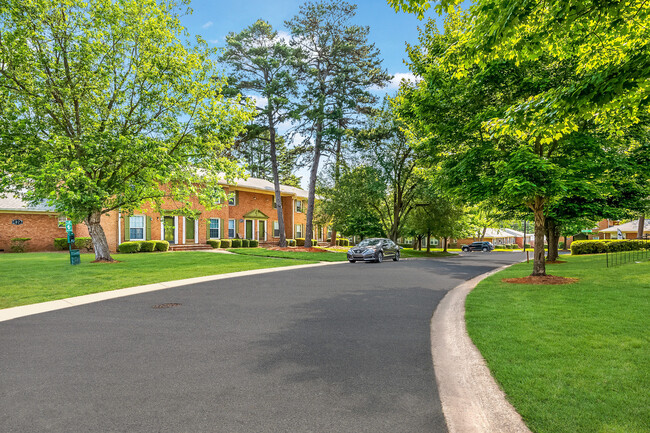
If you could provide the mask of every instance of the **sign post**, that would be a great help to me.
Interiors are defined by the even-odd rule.
[[[66,221],[65,224],[67,234],[67,238],[69,247],[70,259],[70,265],[76,265],[80,264],[80,253],[78,249],[71,249],[75,241],[75,236],[72,229],[72,221]]]

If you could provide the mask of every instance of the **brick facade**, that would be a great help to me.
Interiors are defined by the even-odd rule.
[[[274,237],[274,224],[277,220],[277,211],[273,206],[274,192],[267,188],[258,190],[254,188],[223,185],[224,191],[236,197],[236,204],[222,203],[219,208],[208,210],[195,199],[192,206],[193,215],[183,215],[172,201],[163,202],[162,213],[154,211],[151,206],[145,204],[142,209],[131,214],[126,214],[115,211],[103,216],[101,222],[110,250],[115,253],[119,244],[127,240],[136,240],[131,234],[141,234],[143,238],[157,240],[167,238],[177,244],[205,244],[210,237],[210,223],[213,218],[219,229],[211,231],[223,240],[233,237],[228,234],[229,221],[234,220],[236,231],[234,238],[250,238],[273,244],[279,242],[279,237]],[[58,215],[54,212],[8,211],[0,214],[0,250],[10,251],[11,238],[20,237],[29,237],[33,239],[27,243],[27,251],[54,251],[54,238],[66,237],[65,228],[58,228]],[[286,238],[296,238],[295,227],[301,224],[303,236],[306,224],[306,192],[295,188],[290,188],[290,193],[282,193],[282,199]],[[130,230],[131,221],[138,222],[142,219],[130,219],[131,216],[144,216],[144,230]],[[77,237],[89,236],[85,224],[76,224],[73,229]],[[297,212],[295,205],[296,200],[304,201],[303,212]],[[14,219],[20,219],[23,224],[17,225],[11,224]],[[165,231],[165,217],[170,219]]]

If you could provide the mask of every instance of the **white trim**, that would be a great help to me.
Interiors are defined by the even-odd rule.
[[[268,220],[264,220],[264,240],[266,243],[268,236]]]
[[[295,217],[294,219],[295,213],[295,200],[296,199],[292,198],[292,216],[291,220],[292,224],[292,239],[295,239]],[[286,236],[286,226],[285,228],[285,238]]]
[[[118,247],[121,242],[121,212],[118,211]]]
[[[185,244],[186,230],[185,225],[186,227],[186,221],[187,221],[185,216],[182,216],[183,229],[182,230],[182,236],[181,243],[184,244]]]
[[[137,217],[142,217],[143,224],[142,229],[142,238],[138,239],[136,239],[132,237],[130,231],[129,233],[130,241],[142,241],[146,240],[146,220],[147,216],[145,215],[133,215],[129,216],[129,222],[130,222],[129,226],[129,230],[133,227],[130,218]],[[134,227],[137,228],[141,228],[139,227]]]
[[[165,240],[164,225],[164,216],[160,216],[160,222],[161,220],[160,227],[160,232],[161,240]]]
[[[198,236],[198,218],[195,218],[194,221],[194,226],[195,232],[194,230],[195,236],[194,241],[197,245],[199,241]]]
[[[174,244],[178,244],[178,217],[176,216],[174,216]]]

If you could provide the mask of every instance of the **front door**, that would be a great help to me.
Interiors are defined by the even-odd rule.
[[[185,235],[186,243],[193,243],[195,239],[195,220],[192,218],[185,218]]]
[[[246,220],[245,223],[245,238],[251,240],[249,239],[253,239],[253,220]]]
[[[174,233],[175,231],[174,221],[174,217],[172,216],[165,216],[164,219],[164,240],[168,241],[171,244],[175,243]]]
[[[258,223],[259,228],[258,229],[258,235],[259,241],[265,241],[265,227],[266,221],[264,220],[259,220]]]

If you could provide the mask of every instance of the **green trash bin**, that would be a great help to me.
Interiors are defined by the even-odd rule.
[[[70,261],[71,265],[76,265],[80,264],[80,250],[76,249],[72,249],[71,251],[70,249]]]

